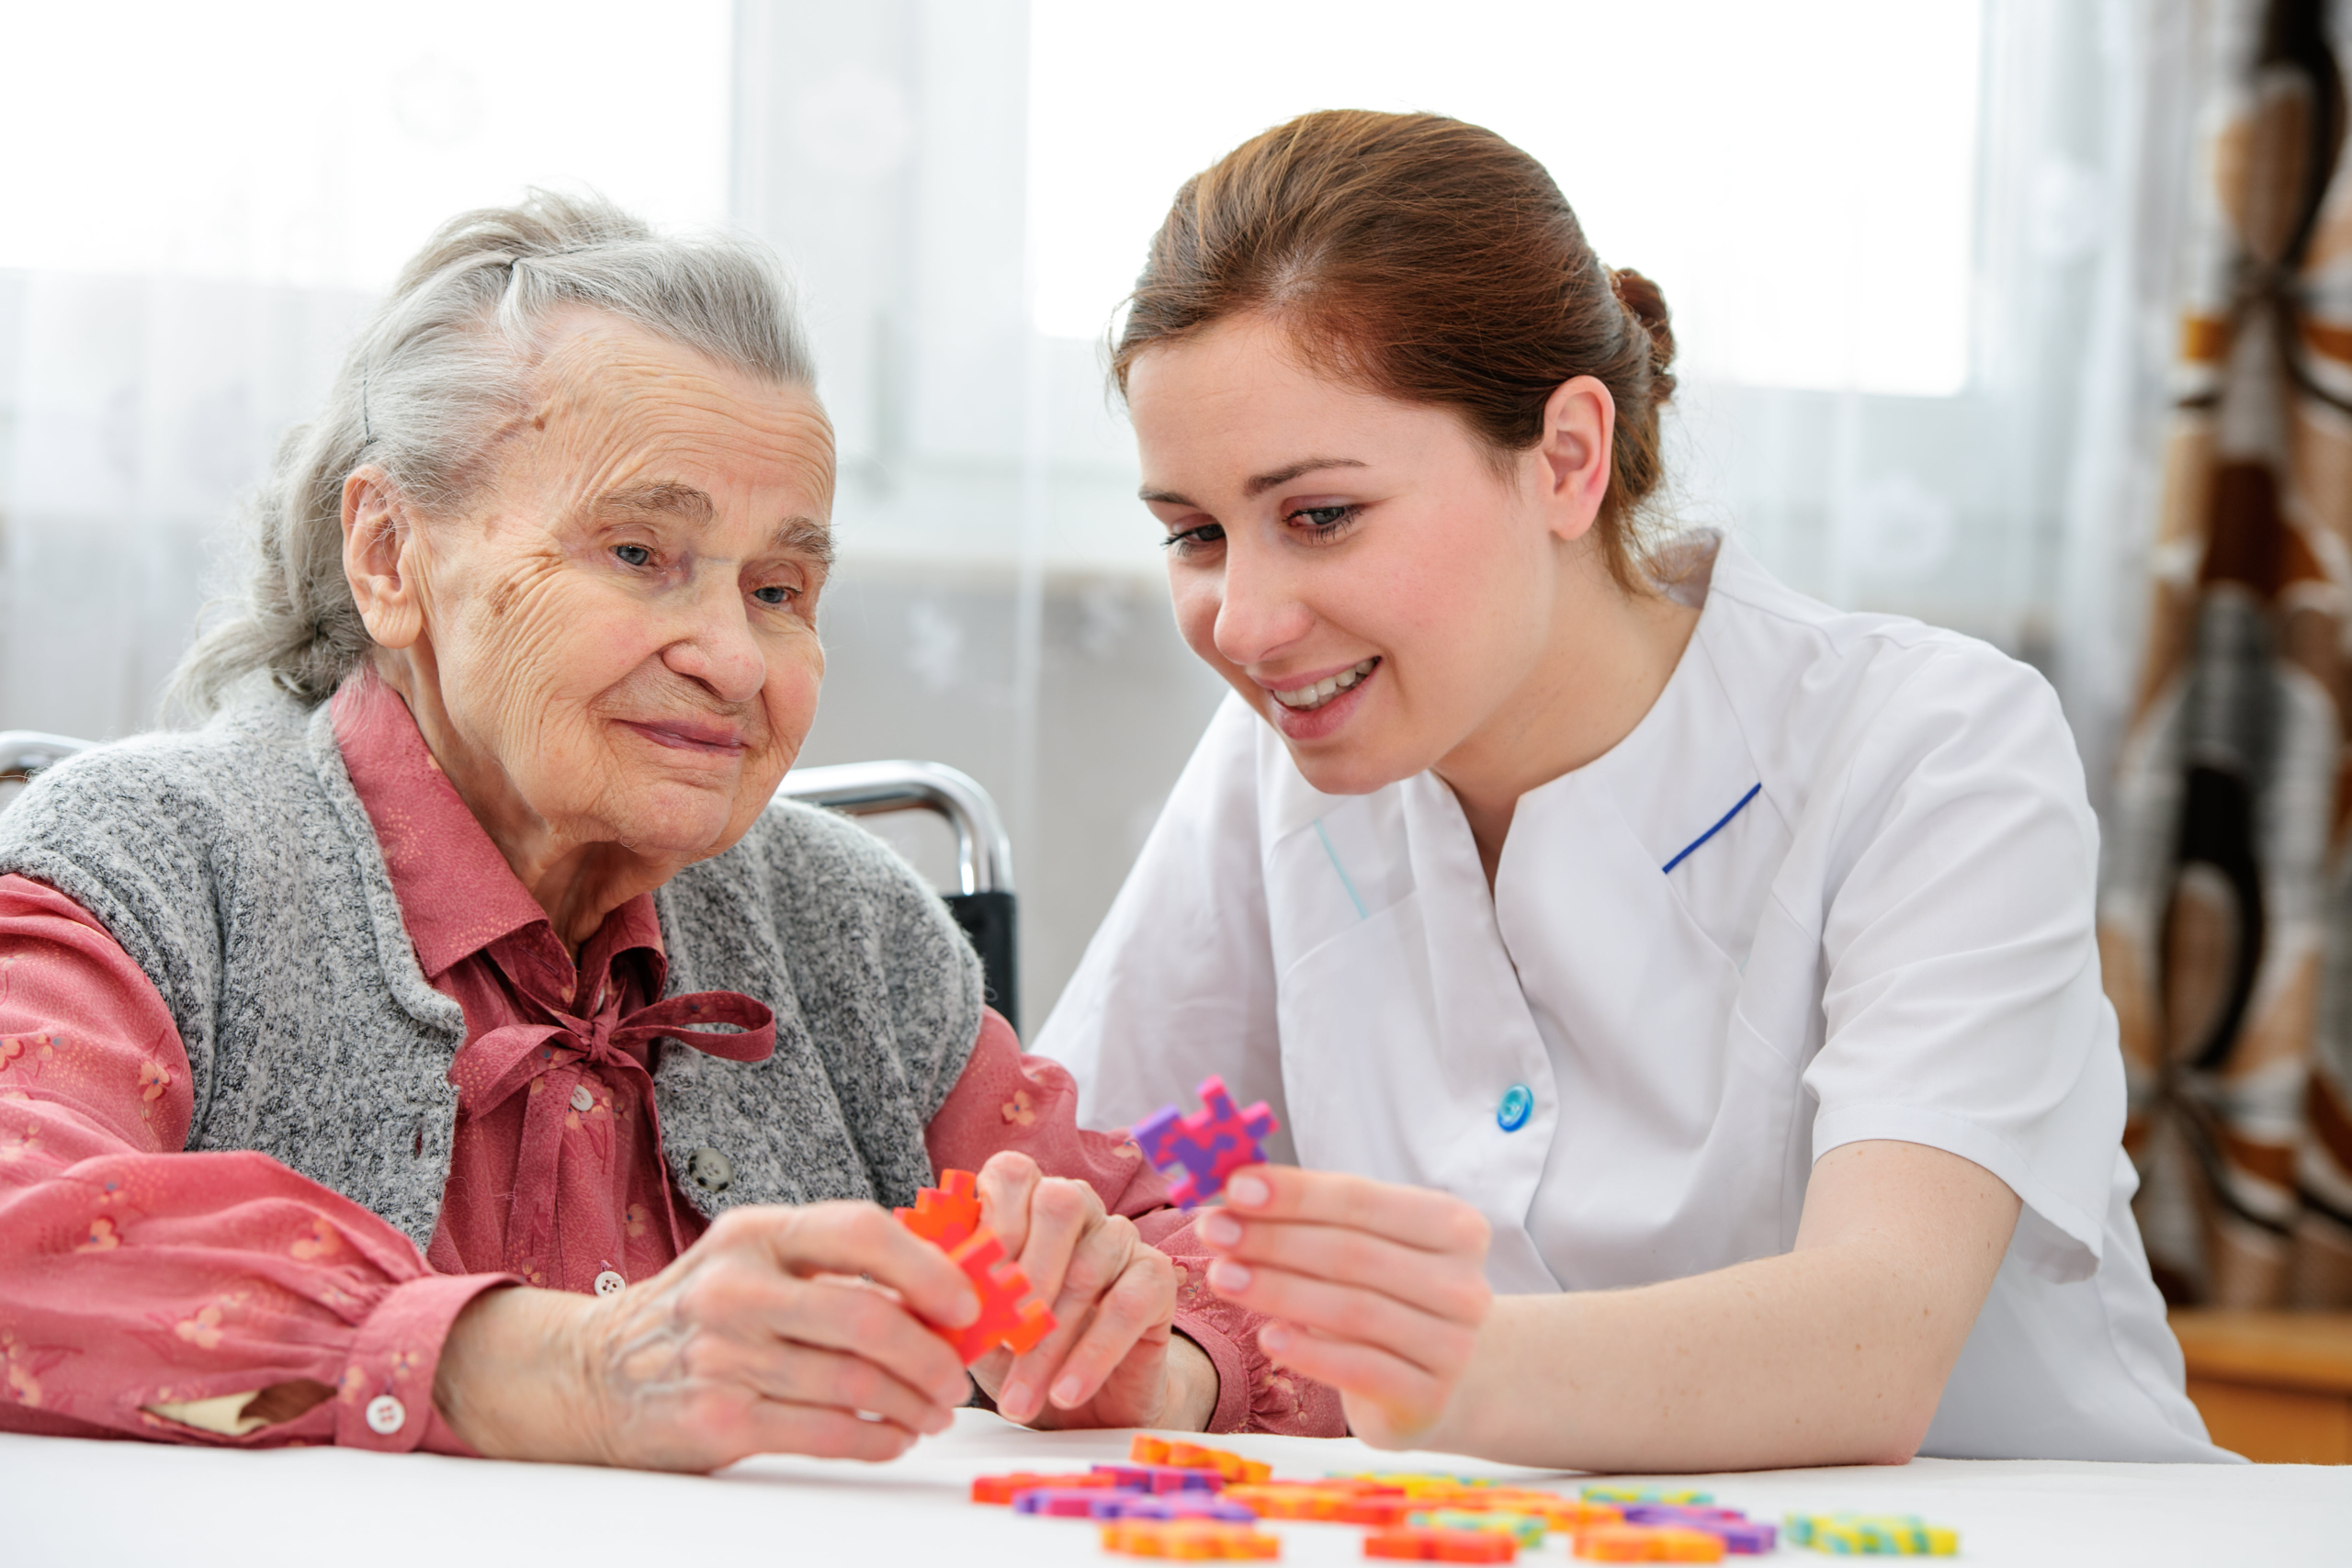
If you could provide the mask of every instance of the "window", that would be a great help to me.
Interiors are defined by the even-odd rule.
[[[727,220],[732,7],[723,0],[678,0],[652,8],[608,0],[579,0],[560,8],[469,0],[419,0],[393,10],[288,2],[220,7],[170,4],[17,6],[1,39],[15,67],[0,111],[0,267],[65,273],[175,275],[380,291],[434,226],[463,207],[514,200],[526,184],[586,184],[658,222],[720,225]]]
[[[1949,396],[1967,380],[1982,17],[1977,0],[1800,0],[1768,6],[1750,0],[1458,0],[1443,6],[1372,0],[1340,6],[1291,0],[1032,0],[1031,20],[1032,317],[1055,336],[1099,337],[1141,263],[1144,246],[1182,180],[1255,132],[1311,106],[1434,110],[1487,125],[1546,162],[1605,262],[1637,266],[1662,285],[1694,375],[1753,385]]]

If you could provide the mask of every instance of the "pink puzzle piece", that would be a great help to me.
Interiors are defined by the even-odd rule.
[[[1227,1176],[1240,1168],[1264,1161],[1261,1141],[1277,1130],[1276,1120],[1263,1100],[1238,1111],[1220,1076],[1204,1078],[1199,1089],[1204,1109],[1185,1116],[1171,1103],[1133,1127],[1132,1134],[1147,1156],[1170,1181],[1171,1198],[1181,1209],[1189,1209],[1222,1191]]]

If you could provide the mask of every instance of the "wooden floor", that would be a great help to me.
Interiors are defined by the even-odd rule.
[[[2170,1314],[2186,1359],[2188,1393],[2202,1414],[2214,1442],[2262,1463],[2352,1464],[2352,1314],[2270,1313],[2183,1309]]]

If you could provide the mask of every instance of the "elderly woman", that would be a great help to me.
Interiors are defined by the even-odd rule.
[[[970,1385],[934,1325],[961,1325],[978,1310],[962,1273],[888,1217],[944,1165],[981,1165],[985,1213],[1062,1322],[1018,1360],[1000,1349],[972,1373],[1015,1420],[1222,1428],[1329,1424],[1329,1393],[1265,1373],[1250,1318],[1211,1298],[1181,1312],[1169,1248],[1190,1241],[1131,1142],[1075,1128],[1073,1086],[983,1007],[976,961],[935,897],[880,844],[840,818],[771,799],[814,717],[823,664],[815,615],[830,558],[832,438],[771,265],[739,245],[667,242],[605,206],[544,197],[454,220],[408,268],[352,352],[324,416],[295,436],[256,513],[257,562],[245,604],[190,653],[175,689],[206,725],[95,750],[44,775],[0,820],[0,1429],[250,1444],[312,1442],[700,1470],[763,1450],[886,1458],[944,1425]]]

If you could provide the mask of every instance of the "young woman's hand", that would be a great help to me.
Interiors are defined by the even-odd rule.
[[[1448,1194],[1344,1174],[1262,1166],[1248,1168],[1227,1179],[1225,1206],[1203,1212],[1194,1233],[1216,1256],[1206,1280],[1220,1296],[1274,1318],[1260,1330],[1260,1344],[1272,1359],[1340,1391],[1352,1432],[1375,1447],[1407,1447],[1443,1415],[1469,1365],[1493,1297],[1483,1272],[1490,1229],[1477,1210]]]
[[[1057,1316],[1057,1328],[1018,1358],[1001,1348],[974,1365],[972,1374],[1007,1418],[1038,1427],[1154,1426],[1198,1428],[1216,1405],[1216,1375],[1205,1356],[1170,1334],[1175,1297],[1174,1269],[1163,1254],[1143,1242],[1130,1220],[1107,1213],[1098,1193],[1085,1182],[1044,1176],[1031,1156],[1001,1150],[987,1162],[977,1178],[982,1218]]]
[[[874,1203],[838,1202],[731,1209],[668,1269],[606,1299],[519,1287],[489,1292],[461,1312],[445,1342],[435,1384],[437,1407],[456,1433],[487,1456],[707,1472],[755,1453],[785,1452],[883,1461],[901,1453],[922,1435],[944,1430],[969,1393],[959,1358],[926,1322],[959,1326],[974,1321],[979,1304],[964,1274]]]

